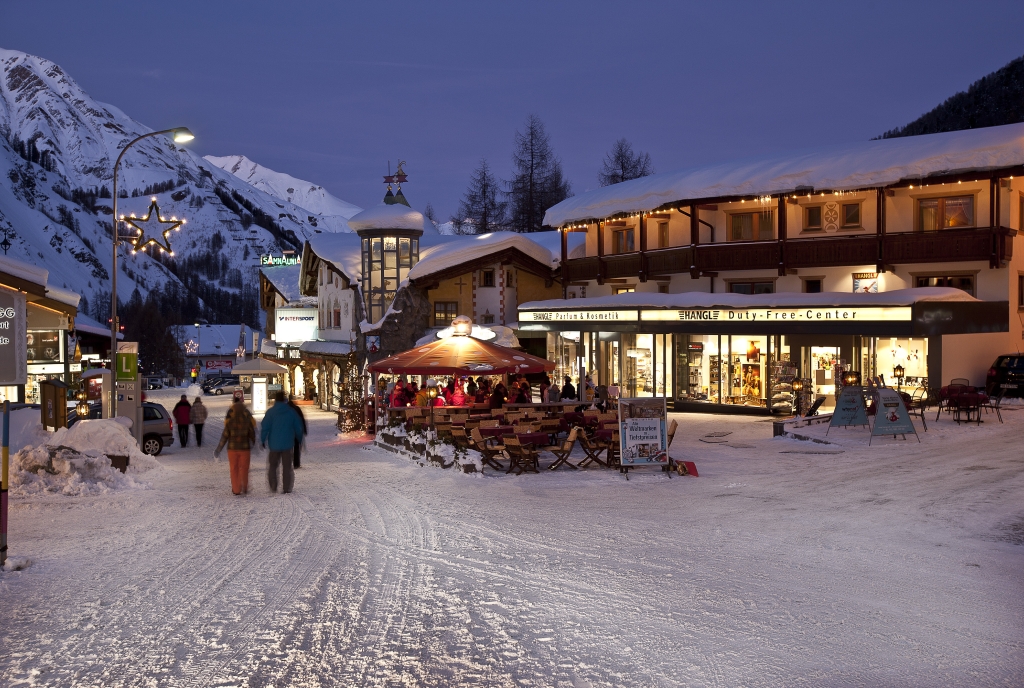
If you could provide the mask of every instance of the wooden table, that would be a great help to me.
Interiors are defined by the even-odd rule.
[[[550,436],[548,433],[540,432],[515,433],[509,432],[504,433],[505,434],[514,434],[519,441],[524,444],[531,444],[535,446],[546,446],[550,441]]]
[[[482,437],[499,437],[506,434],[514,434],[514,426],[495,426],[497,427],[478,428]]]

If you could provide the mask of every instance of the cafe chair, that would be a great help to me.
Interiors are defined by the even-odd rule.
[[[586,432],[578,432],[577,437],[580,446],[586,454],[585,458],[577,464],[577,468],[583,468],[587,466],[591,463],[596,463],[603,467],[608,467],[608,461],[601,456],[608,451],[610,444],[601,440],[588,436]]]
[[[539,473],[539,455],[536,450],[524,445],[514,436],[506,436],[504,439],[506,452],[510,460],[510,464],[507,473],[516,470],[516,475],[520,475],[525,471]]]
[[[575,470],[577,466],[567,461],[576,443],[578,428],[573,428],[562,443],[541,448],[541,450],[549,451],[556,457],[556,461],[548,469],[553,470],[564,464]]]
[[[484,464],[488,465],[498,470],[504,468],[499,461],[502,454],[505,450],[505,447],[498,438],[484,438],[477,427],[471,430],[469,447],[480,453]]]

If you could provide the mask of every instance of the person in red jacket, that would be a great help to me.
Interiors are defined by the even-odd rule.
[[[189,425],[191,421],[191,406],[187,400],[187,396],[183,394],[180,400],[174,407],[172,411],[175,420],[178,425],[179,440],[182,448],[186,447],[188,442],[189,429]]]

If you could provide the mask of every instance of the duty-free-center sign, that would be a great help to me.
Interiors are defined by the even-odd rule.
[[[876,322],[882,321],[909,322],[912,318],[912,307],[885,307],[834,306],[830,307],[730,308],[654,309],[631,309],[544,311],[518,311],[519,323],[550,322],[633,322],[640,321],[713,322]]]
[[[27,381],[27,340],[26,317],[26,300],[22,294],[0,290],[0,385],[24,385]]]

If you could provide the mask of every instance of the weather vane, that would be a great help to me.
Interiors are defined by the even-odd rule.
[[[136,235],[128,238],[133,247],[132,253],[145,248],[152,244],[157,246],[161,253],[166,252],[170,255],[174,255],[168,238],[171,231],[180,231],[181,226],[185,224],[186,220],[179,220],[173,216],[169,219],[164,218],[160,213],[156,197],[152,197],[150,205],[146,216],[138,219],[133,212],[128,218],[122,215],[120,219],[135,229]],[[147,228],[151,225],[155,225],[154,231],[147,235]],[[162,239],[155,238],[159,233]]]

